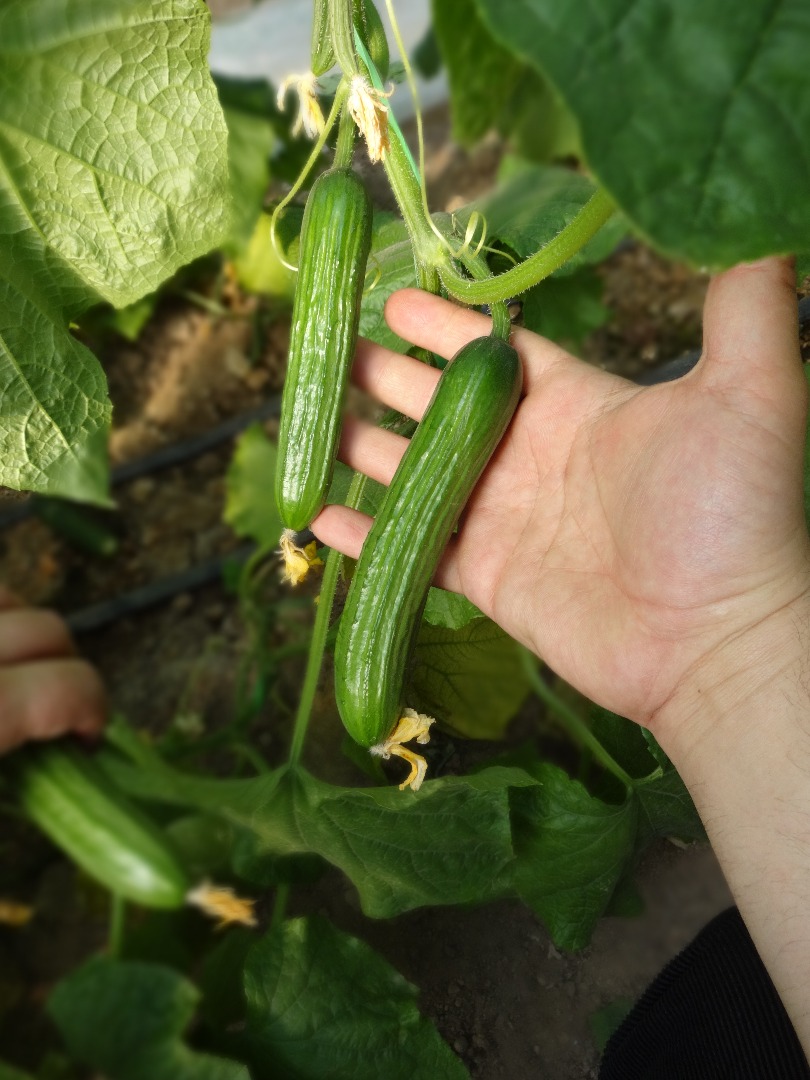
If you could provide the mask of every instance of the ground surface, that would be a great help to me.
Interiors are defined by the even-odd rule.
[[[421,1005],[477,1078],[484,1080],[579,1080],[596,1075],[598,1055],[588,1024],[593,1012],[619,999],[635,999],[663,964],[731,900],[711,851],[704,847],[684,851],[663,842],[651,851],[638,875],[647,910],[638,919],[604,919],[588,949],[572,957],[556,951],[539,921],[519,903],[505,902],[478,910],[427,910],[381,924],[360,916],[352,889],[335,873],[293,898],[292,910],[321,911],[377,948],[422,991]],[[104,357],[115,407],[114,461],[131,460],[206,429],[275,395],[282,384],[287,328],[280,317],[255,348],[250,301],[225,292],[229,318],[217,318],[176,297],[163,303],[137,343],[107,345]],[[70,612],[231,551],[240,543],[222,521],[224,476],[233,448],[230,441],[185,464],[141,477],[117,489],[119,552],[110,560],[84,556],[58,539],[36,518],[0,532],[0,577],[32,601]],[[217,583],[196,591],[184,591],[147,614],[125,618],[81,639],[82,650],[99,666],[109,686],[112,704],[137,724],[164,732],[171,724],[195,724],[204,732],[216,731],[233,715],[237,675],[249,641],[234,598]],[[25,1063],[48,1037],[37,1010],[55,979],[98,943],[104,916],[72,888],[70,870],[37,843],[4,868],[0,893],[35,902],[38,914],[26,930],[0,929],[0,1040],[5,1052]],[[602,270],[614,319],[585,343],[588,360],[627,374],[697,344],[705,278],[664,262],[640,246],[631,246],[614,256]],[[499,155],[493,143],[470,155],[446,143],[446,118],[438,114],[428,130],[432,206],[452,206],[487,189]],[[294,659],[280,670],[275,694],[257,721],[254,738],[271,760],[282,755],[301,667]],[[310,765],[328,780],[353,782],[354,768],[337,753],[340,728],[325,692]],[[286,614],[287,628],[306,627],[307,604]],[[0,501],[0,514],[15,500]]]

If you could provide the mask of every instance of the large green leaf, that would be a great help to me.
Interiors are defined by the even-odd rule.
[[[182,1035],[192,1018],[200,996],[193,985],[169,968],[156,964],[99,957],[91,960],[60,983],[49,1000],[48,1009],[73,1056],[114,1080],[248,1080],[248,1070],[238,1063],[194,1052],[183,1042]]]
[[[423,625],[418,637],[409,684],[408,702],[417,704],[419,711],[427,712],[448,727],[470,738],[502,738],[506,727],[524,701],[530,688],[516,643],[490,619],[477,618],[456,629],[440,626]]]
[[[803,0],[679,0],[603,0],[585,5],[548,0],[475,0],[494,39],[550,78],[579,122],[585,156],[597,176],[632,221],[661,250],[699,265],[719,267],[777,252],[809,250],[810,216],[807,203],[808,152],[805,134],[810,128],[810,86],[805,73],[810,33],[810,6]]]
[[[67,334],[67,320],[100,296],[121,307],[151,291],[179,266],[214,246],[225,228],[227,193],[225,125],[207,69],[209,14],[200,0],[125,0],[103,6],[92,0],[12,0],[0,7],[0,234],[4,250],[0,278],[0,484],[99,502],[107,501],[106,466],[102,452],[110,417],[104,377],[94,357]]]
[[[0,261],[0,484],[17,489],[30,489],[45,494],[62,494],[84,501],[107,503],[106,437],[111,415],[105,376],[95,357],[69,334],[63,321],[3,277],[9,268],[6,255]]]
[[[95,0],[11,0],[0,11],[0,183],[8,200],[21,210],[31,231],[104,298],[121,306],[152,290],[179,266],[210,249],[221,237],[225,226],[227,187],[225,124],[207,68],[209,17],[201,0],[125,0],[100,6]],[[3,212],[0,229],[8,231],[8,214]]]
[[[249,780],[225,781],[192,777],[156,763],[134,767],[106,759],[106,766],[117,782],[134,796],[204,809],[220,815],[243,830],[242,842],[237,846],[237,872],[262,881],[262,859],[313,852],[343,870],[358,890],[363,910],[372,917],[385,918],[425,905],[482,902],[509,893],[513,856],[508,794],[511,787],[535,783],[523,770],[496,767],[471,777],[448,777],[425,782],[418,794],[399,791],[396,786],[362,789],[340,788],[321,782],[302,770],[279,770],[270,775]]]
[[[450,84],[453,137],[462,144],[472,144],[493,128],[507,136],[528,155],[540,160],[578,152],[578,136],[573,119],[539,73],[506,49],[496,44],[477,11],[475,0],[432,0],[433,26],[446,67]]]
[[[590,795],[584,787],[553,765],[543,764],[536,771],[538,786],[513,792],[515,812],[515,838],[518,860],[515,872],[515,884],[519,894],[543,918],[557,945],[576,950],[586,945],[599,918],[607,906],[633,852],[637,826],[637,805],[632,797],[618,805],[609,804]]]
[[[416,1002],[418,991],[365,943],[332,927],[326,920],[314,917],[289,920],[253,947],[245,965],[245,986],[248,1005],[247,1039],[252,1048],[253,1071],[257,1080],[272,1080],[282,1076],[290,1080],[377,1080],[459,1080],[470,1075],[429,1022],[420,1016]]]

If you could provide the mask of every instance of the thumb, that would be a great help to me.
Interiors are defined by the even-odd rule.
[[[789,387],[804,401],[804,391],[797,391],[801,373],[794,263],[792,259],[771,257],[752,263],[739,265],[714,277],[709,287],[704,308],[703,331],[703,354],[699,370],[707,389],[736,389],[762,395],[777,407],[784,407],[783,395]]]

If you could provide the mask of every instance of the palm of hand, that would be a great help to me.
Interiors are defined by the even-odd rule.
[[[801,501],[802,435],[805,422],[805,383],[797,358],[793,283],[788,265],[779,260],[768,260],[715,278],[703,318],[708,357],[684,380],[643,390],[572,358],[536,335],[518,331],[515,342],[524,359],[526,393],[505,437],[477,485],[437,576],[437,584],[464,593],[507,631],[542,656],[560,675],[598,703],[642,722],[649,722],[687,673],[731,637],[793,600],[806,586],[808,543]],[[487,331],[487,319],[432,297],[407,292],[394,297],[387,315],[394,329],[417,344],[449,357],[466,341]],[[374,347],[365,359],[358,381],[383,401],[419,418],[438,374]],[[356,556],[368,525],[333,506],[316,519],[314,530],[327,543]],[[383,460],[370,469],[364,439],[353,431],[340,449],[348,463],[386,481],[404,449],[393,438],[374,452]]]
[[[762,589],[763,613],[774,600],[784,538],[796,521],[794,446],[750,412],[741,412],[707,390],[698,371],[680,383],[642,390],[574,363],[555,367],[523,401],[508,434],[470,500],[452,558],[458,580],[450,582],[589,697],[618,712],[640,720],[649,719],[695,660],[757,613],[747,601]]]

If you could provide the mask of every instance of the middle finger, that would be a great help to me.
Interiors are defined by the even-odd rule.
[[[439,378],[440,372],[421,361],[394,352],[362,338],[358,344],[352,372],[352,379],[357,386],[384,404],[415,420],[420,421],[429,402]]]

